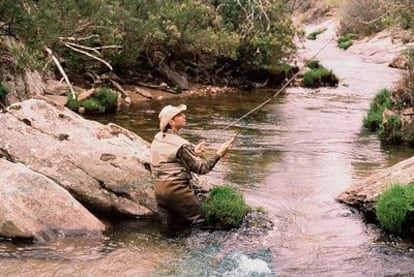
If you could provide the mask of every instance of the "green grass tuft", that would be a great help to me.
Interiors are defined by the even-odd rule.
[[[403,227],[414,210],[414,184],[410,184],[406,185],[396,184],[381,194],[378,199],[375,209],[376,216],[381,227],[385,230],[392,233],[399,234],[403,231]]]
[[[316,40],[317,36],[322,33],[326,31],[328,29],[326,28],[322,28],[324,29],[319,29],[311,33],[307,36],[307,39],[312,40]]]
[[[227,186],[219,186],[213,188],[210,192],[208,198],[202,205],[203,212],[204,212],[207,223],[212,226],[223,229],[230,229],[239,226],[248,212],[252,209],[246,204],[244,199],[242,195],[235,189],[231,187]]]
[[[95,114],[105,113],[112,112],[116,111],[117,104],[117,100],[118,96],[116,92],[108,88],[101,87],[103,88],[98,88],[92,97],[88,99],[83,100],[79,102],[73,98],[71,93],[68,94],[68,101],[67,105],[70,109],[74,111],[78,111],[80,106],[85,108],[85,112]]]
[[[349,47],[353,45],[353,38],[354,40],[357,36],[357,35],[352,33],[348,33],[344,35],[339,37],[337,41],[337,43],[338,47],[345,50],[349,48]]]
[[[330,70],[327,69],[320,65],[319,67],[311,70],[307,72],[303,75],[303,85],[306,87],[313,88],[323,86],[335,86],[337,85],[339,81],[335,74]]]
[[[392,103],[391,98],[391,93],[390,91],[386,89],[381,89],[383,90],[379,91],[370,104],[370,108],[368,112],[368,115],[364,118],[363,122],[363,126],[368,129],[372,131],[376,131],[382,127],[382,115],[385,109],[387,108],[387,109],[391,107]]]

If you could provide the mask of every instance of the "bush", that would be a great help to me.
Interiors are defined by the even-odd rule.
[[[319,67],[311,70],[307,72],[303,75],[303,83],[305,87],[316,88],[314,87],[325,86],[335,86],[337,85],[339,81],[335,74],[330,70],[327,69],[322,66]]]
[[[117,100],[118,96],[116,92],[108,88],[101,87],[97,89],[92,97],[79,102],[75,99],[73,99],[72,94],[68,94],[68,101],[67,106],[72,110],[77,112],[79,109],[81,107],[85,108],[85,112],[95,114],[104,113],[108,113],[116,111],[117,104]]]
[[[409,223],[408,220],[414,210],[414,184],[410,184],[406,185],[397,184],[385,191],[379,196],[375,209],[376,216],[381,227],[387,231],[393,233],[400,234],[403,230],[403,226]]]
[[[392,104],[391,99],[391,93],[390,91],[386,89],[382,89],[382,90],[378,92],[378,93],[370,104],[370,109],[369,109],[367,117],[364,118],[363,122],[363,126],[366,128],[370,129],[371,131],[375,131],[379,129],[382,125],[382,115],[385,109],[386,108],[390,108]]]
[[[311,69],[316,69],[321,67],[321,66],[318,60],[306,60],[305,62],[305,66]]]
[[[379,132],[379,136],[382,141],[386,143],[394,144],[398,144],[401,143],[402,139],[402,124],[401,117],[398,115],[391,115],[385,124],[383,124]]]
[[[349,48],[349,47],[353,45],[353,41],[351,41],[357,37],[356,35],[352,33],[349,33],[339,37],[337,41],[337,43],[338,47],[345,50]]]
[[[202,204],[202,208],[205,215],[206,220],[208,224],[218,228],[225,229],[230,229],[239,226],[248,212],[252,210],[245,202],[242,195],[233,188],[228,186],[220,186],[212,189],[206,201]]]

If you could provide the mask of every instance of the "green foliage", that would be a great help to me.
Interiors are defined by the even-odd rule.
[[[79,102],[73,98],[71,93],[68,94],[68,101],[67,105],[71,110],[78,111],[81,106],[85,109],[85,112],[93,114],[107,113],[115,111],[117,106],[117,100],[118,96],[116,92],[108,88],[101,87],[97,89],[93,96],[93,97],[83,100]]]
[[[305,66],[311,69],[317,69],[321,67],[321,66],[318,60],[306,60],[305,62]]]
[[[0,83],[0,100],[6,96],[8,92],[4,86]]]
[[[324,28],[323,29],[319,29],[315,31],[310,33],[307,37],[307,39],[312,40],[316,40],[317,36],[322,33],[326,31],[328,29]]]
[[[398,115],[391,115],[385,124],[383,124],[379,131],[379,136],[382,142],[393,144],[397,144],[401,143],[402,139],[402,124],[401,117]]]
[[[202,208],[206,218],[206,222],[213,226],[225,229],[230,229],[239,226],[248,212],[252,210],[245,202],[242,195],[233,188],[228,186],[219,186],[212,189],[210,193],[206,202],[202,203]]]
[[[379,129],[382,125],[382,115],[384,111],[386,108],[390,108],[392,104],[391,99],[391,93],[390,91],[386,89],[381,89],[383,90],[379,91],[372,101],[371,100],[370,107],[368,113],[368,115],[364,118],[363,122],[363,126],[366,128],[370,129],[371,131],[375,131]]]
[[[353,45],[353,41],[351,41],[357,37],[356,34],[352,33],[348,33],[344,35],[339,37],[337,41],[337,43],[338,47],[345,50],[349,48],[349,47]]]
[[[107,69],[104,65],[91,57],[69,48],[76,44],[81,49],[109,62],[117,73],[158,73],[160,65],[172,65],[177,72],[189,70],[188,76],[215,72],[222,60],[233,60],[236,68],[265,68],[279,64],[295,53],[296,47],[293,41],[296,31],[290,19],[286,2],[282,0],[254,1],[246,0],[226,0],[208,1],[186,0],[179,1],[173,0],[122,0],[109,1],[105,0],[74,0],[60,1],[54,0],[22,1],[2,0],[0,4],[0,36],[5,33],[21,39],[30,54],[26,55],[19,54],[22,66],[42,65],[37,61],[38,57],[48,60],[42,51],[44,46],[48,46],[64,63],[66,73],[101,72]],[[41,51],[41,55],[31,55],[35,51]],[[120,47],[104,48],[109,45]],[[92,51],[90,47],[99,47]]]
[[[382,228],[389,232],[399,234],[403,231],[403,227],[407,222],[407,221],[414,210],[414,184],[410,184],[406,185],[396,184],[382,193],[379,197],[375,207],[376,216]]]
[[[319,67],[312,69],[311,70],[306,72],[303,76],[303,85],[306,87],[313,88],[323,86],[335,86],[337,85],[339,81],[335,74],[330,70],[327,69],[320,65],[319,66]],[[312,63],[311,66],[315,66],[315,63]]]

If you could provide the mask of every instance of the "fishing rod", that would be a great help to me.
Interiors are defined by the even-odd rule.
[[[298,75],[302,72],[306,65],[306,62],[291,78],[287,80],[287,81],[282,87],[278,89],[276,93],[275,93],[263,102],[252,109],[222,129],[222,131],[224,131],[234,126],[242,120],[249,116],[250,115],[263,108],[268,104],[285,89],[293,82]],[[333,37],[327,41],[309,60],[313,60],[336,38],[334,37]],[[243,130],[247,127],[247,123],[243,125],[245,126],[240,127],[240,130],[234,135],[234,139],[238,137]]]
[[[268,104],[277,96],[291,84],[295,79],[303,70],[306,66],[305,62],[304,65],[289,79],[287,81],[279,90],[266,100],[252,109],[248,112],[243,115],[236,120],[227,125],[226,127],[221,130],[224,131],[234,126],[242,120],[246,118],[250,115],[263,108]],[[310,61],[315,59],[330,43],[336,39],[336,37],[334,36],[326,42],[309,60]],[[239,130],[233,137],[233,142],[247,126],[248,125],[248,121],[246,119],[246,123],[242,126],[239,126]],[[351,25],[351,23],[356,22],[357,19],[362,15],[365,10],[361,10],[361,12],[355,17],[353,21],[349,22],[350,23],[346,25]]]

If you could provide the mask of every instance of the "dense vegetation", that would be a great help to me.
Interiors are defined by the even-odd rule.
[[[311,69],[303,74],[303,84],[305,87],[314,88],[322,86],[337,86],[339,80],[332,70],[327,69],[319,63],[320,62],[315,60],[305,61],[305,66]]]
[[[341,19],[341,34],[352,33],[363,35],[369,35],[383,30],[389,27],[395,26],[399,26],[404,29],[412,29],[414,20],[414,1],[398,0],[342,0],[339,4],[339,11]]]
[[[112,70],[120,76],[142,80],[164,79],[168,68],[200,83],[230,83],[234,81],[236,85],[247,76],[254,82],[255,70],[271,73],[282,61],[287,59],[294,53],[296,48],[293,42],[295,31],[289,16],[289,5],[283,0],[252,1],[248,0],[144,0],[140,1],[130,0],[69,0],[65,1],[49,0],[2,0],[0,4],[0,37],[14,37],[26,46],[9,49],[12,56],[8,61],[13,60],[20,70],[27,67],[45,70],[56,70],[45,53],[44,48],[49,47],[62,63],[66,72],[71,76],[77,76],[92,72],[101,74]]]
[[[208,199],[202,204],[202,208],[206,218],[208,224],[217,228],[228,229],[234,228],[239,226],[248,212],[252,209],[246,204],[242,195],[234,188],[227,186],[219,186],[214,188],[213,188],[209,194]]]
[[[410,184],[406,185],[396,184],[385,191],[380,195],[375,208],[376,216],[382,228],[387,231],[393,233],[400,234],[405,230],[409,230],[409,225],[413,223],[412,219],[414,208],[414,184]]]

